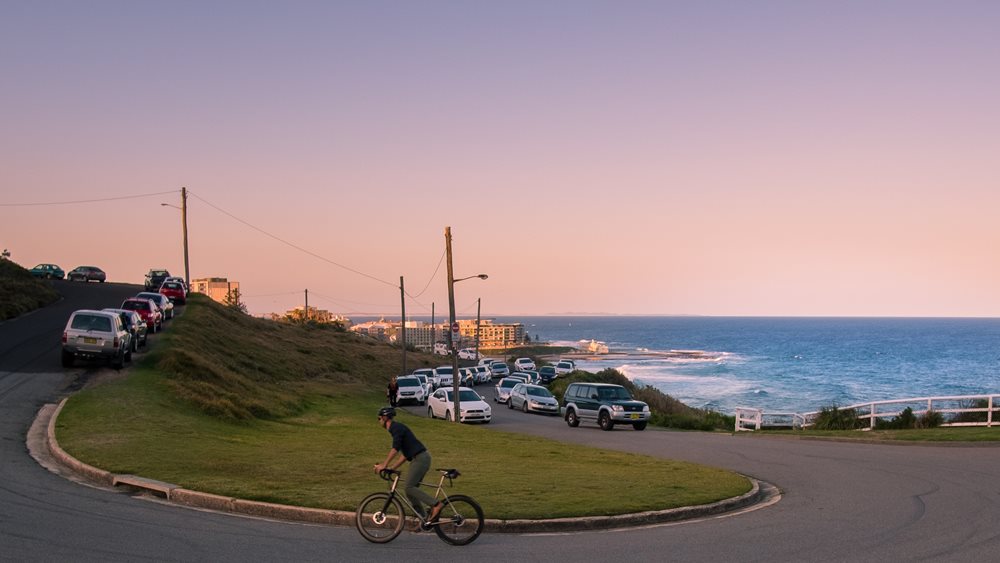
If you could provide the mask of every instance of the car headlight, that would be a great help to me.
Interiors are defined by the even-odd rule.
[[[643,412],[650,412],[650,409],[648,405],[644,405],[643,408]]]
[[[621,412],[624,410],[622,406],[620,405],[614,404],[616,405],[611,405],[611,409],[616,412]]]

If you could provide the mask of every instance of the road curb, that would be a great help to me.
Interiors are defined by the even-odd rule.
[[[45,405],[39,410],[38,417],[51,416],[47,422],[46,447],[57,462],[86,480],[109,487],[151,494],[183,506],[272,519],[325,525],[354,526],[355,512],[300,507],[235,498],[184,489],[177,485],[128,474],[116,474],[85,464],[65,452],[59,445],[55,436],[56,421],[67,400],[63,399],[58,405]],[[618,528],[646,526],[714,516],[747,508],[776,494],[776,488],[751,477],[745,476],[752,484],[751,490],[743,495],[708,504],[619,515],[545,519],[485,519],[485,531],[496,533],[550,533],[604,530]],[[407,528],[412,531],[417,528],[417,519],[407,518]]]

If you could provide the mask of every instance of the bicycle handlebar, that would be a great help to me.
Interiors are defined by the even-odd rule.
[[[379,472],[379,476],[384,480],[389,481],[394,474],[401,474],[401,472],[397,470],[385,468]]]

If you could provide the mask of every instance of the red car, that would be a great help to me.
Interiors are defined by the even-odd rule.
[[[174,303],[180,305],[184,305],[186,302],[186,291],[182,283],[171,281],[165,281],[159,289],[159,293],[167,297]]]
[[[124,300],[120,308],[137,312],[147,324],[148,333],[152,333],[159,332],[162,328],[162,314],[158,306],[152,300],[144,298],[129,298]]]

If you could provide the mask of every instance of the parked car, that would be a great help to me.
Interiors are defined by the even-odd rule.
[[[426,374],[422,373],[419,374],[415,372],[410,376],[417,378],[421,383],[424,389],[424,397],[428,397],[432,392],[434,388],[429,378]]]
[[[517,371],[535,370],[536,368],[534,361],[526,357],[518,358],[514,361],[514,370]]]
[[[411,375],[423,375],[427,377],[428,381],[432,386],[435,389],[440,386],[440,381],[437,376],[433,368],[420,368],[413,371]]]
[[[453,366],[440,366],[434,369],[438,382],[438,387],[445,386],[453,386]]]
[[[568,360],[560,360],[555,364],[554,369],[556,375],[562,375],[570,373],[575,370],[575,362]]]
[[[479,355],[475,348],[464,348],[459,350],[458,357],[463,360],[479,360]]]
[[[170,299],[164,295],[157,292],[141,292],[136,295],[136,297],[150,299],[154,301],[160,309],[163,315],[163,320],[168,320],[174,318],[174,306]]]
[[[531,379],[529,375],[523,372],[515,372],[506,377],[509,379],[516,379],[522,382],[527,383],[531,383]]]
[[[494,362],[490,364],[491,376],[493,378],[502,378],[507,376],[510,374],[510,370],[507,364],[503,362]]]
[[[550,383],[557,378],[556,366],[543,366],[539,369],[540,383],[542,384],[546,384]]]
[[[491,374],[488,366],[484,365],[478,365],[471,368],[475,370],[475,379],[477,384],[485,383],[489,383],[491,379]]]
[[[461,411],[459,417],[460,422],[478,422],[487,423],[491,422],[492,416],[491,407],[472,389],[465,387],[459,387],[459,407]],[[428,400],[428,417],[433,418],[443,418],[447,420],[454,420],[453,412],[454,406],[454,387],[442,387],[435,391]]]
[[[538,371],[534,370],[524,370],[519,373],[522,373],[528,375],[530,379],[528,383],[537,385],[541,383],[540,379],[540,375]]]
[[[147,298],[129,298],[124,300],[120,308],[126,310],[131,310],[137,312],[143,319],[147,326],[147,333],[156,333],[162,329],[162,312],[154,301]]]
[[[158,291],[160,287],[167,278],[170,277],[170,273],[164,269],[152,269],[146,274],[144,284],[145,291],[152,292]]]
[[[101,283],[106,282],[106,273],[99,268],[92,266],[79,266],[68,273],[67,278],[70,281],[84,281],[82,282],[97,281]]]
[[[30,270],[32,275],[39,278],[52,279],[63,279],[65,276],[65,272],[58,265],[52,264],[39,264]]]
[[[185,291],[189,292],[190,290],[185,279],[180,277],[174,276],[169,276],[162,281],[167,282],[175,282],[179,283],[184,287]]]
[[[531,412],[536,412],[553,415],[560,415],[560,409],[559,403],[549,390],[544,387],[538,385],[524,384],[517,384],[510,392],[510,399],[507,405],[512,409],[519,409],[526,413]]]
[[[63,367],[72,367],[76,358],[105,359],[116,369],[120,369],[126,361],[130,361],[132,356],[131,337],[118,314],[104,311],[88,310],[77,310],[70,315],[63,333],[61,358]]]
[[[498,403],[508,403],[511,389],[518,384],[524,383],[521,379],[503,378],[495,386],[495,390],[494,401]]]
[[[499,360],[497,360],[493,358],[480,358],[478,362],[478,365],[484,365],[488,367],[489,366],[494,362]]]
[[[187,293],[183,284],[175,281],[164,281],[160,287],[158,292],[166,296],[172,302],[179,305],[184,305],[186,302],[186,297]]]
[[[635,430],[644,430],[651,415],[650,409],[646,403],[634,400],[624,387],[614,384],[573,382],[568,386],[563,396],[562,411],[569,427],[577,427],[581,421],[596,421],[604,431],[612,430],[616,423],[627,423],[632,425]]]
[[[147,344],[148,336],[148,326],[139,313],[133,310],[109,308],[106,308],[102,311],[113,312],[122,316],[122,319],[131,335],[132,341],[132,351],[137,352],[139,347],[143,347]]]
[[[398,389],[396,400],[397,404],[407,401],[415,402],[417,404],[422,405],[426,403],[427,397],[423,383],[416,376],[403,376],[397,378]]]
[[[446,343],[440,342],[434,343],[433,353],[439,355],[444,355],[446,356],[451,354]]]

